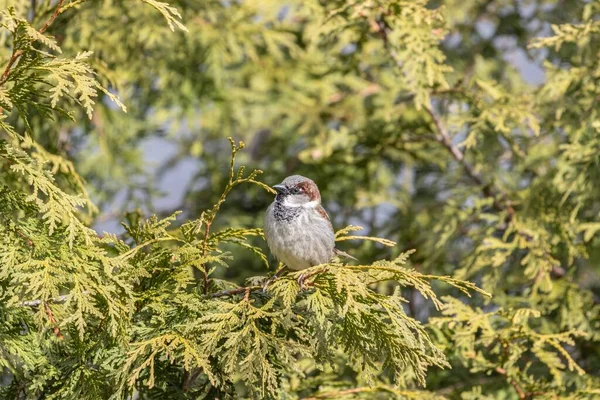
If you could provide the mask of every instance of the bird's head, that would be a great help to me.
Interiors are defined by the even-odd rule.
[[[293,175],[286,178],[279,184],[272,186],[277,192],[276,201],[287,207],[297,207],[312,208],[318,206],[321,201],[320,192],[315,182],[308,178],[298,175]]]

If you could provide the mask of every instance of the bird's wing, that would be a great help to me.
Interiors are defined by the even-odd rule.
[[[347,253],[336,248],[334,248],[334,253],[335,255],[351,259],[357,261],[358,261],[358,259],[352,256]]]
[[[333,231],[333,227],[329,217],[325,209],[320,205],[316,208],[316,210],[321,216],[327,220],[330,226],[332,231]],[[334,248],[334,254],[338,256],[344,257],[358,261],[356,258],[336,248]]]
[[[323,205],[320,205],[315,208],[315,209],[317,213],[319,213],[320,216],[326,219],[330,226],[332,231],[333,231],[333,227],[329,217],[326,211],[322,206]]]

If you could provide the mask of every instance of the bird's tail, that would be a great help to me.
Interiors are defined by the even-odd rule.
[[[334,254],[341,257],[347,258],[357,261],[359,260],[348,254],[347,253],[336,248],[334,248]]]

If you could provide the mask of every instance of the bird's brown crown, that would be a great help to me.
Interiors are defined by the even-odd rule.
[[[283,180],[282,184],[293,192],[293,189],[297,189],[310,198],[311,201],[316,200],[320,200],[320,193],[318,188],[314,181],[310,179],[300,175],[292,175]]]

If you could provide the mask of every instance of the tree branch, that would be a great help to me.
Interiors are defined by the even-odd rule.
[[[436,140],[442,144],[462,167],[466,174],[476,185],[480,187],[483,194],[487,197],[491,197],[494,201],[494,206],[497,210],[506,212],[508,215],[506,221],[508,223],[514,218],[516,213],[510,202],[508,194],[495,187],[490,183],[486,183],[482,177],[476,173],[472,165],[465,160],[464,154],[458,147],[454,145],[448,132],[438,115],[434,112],[432,107],[424,107],[432,120],[436,131]],[[566,270],[559,265],[554,265],[550,271],[556,277],[561,277],[566,274]],[[523,238],[528,242],[533,242],[533,237],[525,232],[517,230],[517,234]],[[551,256],[546,251],[544,255]]]
[[[434,112],[431,106],[423,108],[429,115],[435,127],[436,140],[444,146],[449,151],[452,156],[462,167],[468,177],[478,186],[480,186],[483,193],[486,197],[492,197],[494,200],[494,204],[499,210],[508,212],[511,219],[514,215],[515,211],[511,205],[507,194],[495,188],[490,184],[485,182],[483,178],[478,174],[470,163],[466,161],[464,154],[457,146],[452,143],[452,139],[449,134],[438,115]]]
[[[52,298],[45,300],[38,299],[34,300],[29,300],[21,302],[20,305],[26,307],[31,307],[33,308],[38,307],[42,304],[60,304],[66,302],[67,300],[71,295],[72,294],[67,294]],[[83,296],[88,294],[87,290],[82,292]]]
[[[215,298],[227,296],[230,296],[243,293],[247,293],[249,296],[249,293],[253,291],[261,290],[264,288],[261,286],[250,286],[246,287],[242,287],[233,289],[225,290],[218,292],[210,294],[210,297]]]
[[[64,337],[60,331],[57,324],[50,307],[48,303],[44,303],[45,309],[47,315],[49,320],[53,326],[53,331],[58,338],[59,339],[64,339]]]
[[[15,63],[23,53],[23,50],[19,49],[20,50],[14,51],[5,69],[0,78],[0,86],[4,85],[8,79],[12,68]],[[65,0],[59,0],[59,1],[52,15],[46,22],[39,31],[42,34],[47,30],[54,21],[59,14],[62,6]]]
[[[517,393],[518,397],[522,400],[526,399],[530,397],[530,395],[525,393],[525,392],[519,384],[518,382],[517,382],[512,378],[508,376],[506,371],[505,369],[500,367],[496,367],[494,370],[500,374],[505,376],[510,384],[511,384]]]
[[[321,392],[309,397],[304,397],[299,400],[312,400],[335,399],[348,395],[363,393],[386,393],[413,398],[417,398],[415,395],[422,392],[415,390],[404,390],[386,386],[380,385],[376,386],[360,387],[335,391]]]

